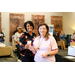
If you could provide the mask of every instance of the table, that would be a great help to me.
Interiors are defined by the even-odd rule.
[[[75,59],[64,58],[66,57],[64,56],[68,56],[68,49],[66,50],[60,50],[60,48],[57,54],[61,55],[63,59],[63,62],[75,62]]]

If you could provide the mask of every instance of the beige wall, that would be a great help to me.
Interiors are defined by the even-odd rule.
[[[63,29],[66,35],[68,34],[72,34],[74,32],[75,28],[75,12],[64,12],[63,15]]]
[[[45,23],[49,24],[50,26],[51,22],[51,17],[49,17],[53,15],[56,16],[63,16],[63,13],[61,12],[1,12],[1,19],[2,21],[1,22],[3,31],[6,37],[5,38],[5,42],[3,42],[7,45],[11,45],[11,42],[9,42],[9,13],[18,13],[25,14],[25,21],[31,20],[31,15],[35,14],[36,15],[45,15]],[[66,20],[64,24],[66,25]],[[64,15],[66,14],[65,12]],[[67,16],[68,16],[68,15],[67,14]],[[68,25],[68,24],[67,23],[67,25]]]

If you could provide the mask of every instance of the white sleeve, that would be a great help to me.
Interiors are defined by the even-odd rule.
[[[15,33],[14,38],[15,41],[17,41],[17,33]]]
[[[57,43],[54,37],[52,35],[51,40],[51,49],[53,50],[58,49]]]

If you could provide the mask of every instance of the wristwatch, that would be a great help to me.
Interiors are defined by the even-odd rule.
[[[49,56],[50,56],[50,54],[46,55]]]

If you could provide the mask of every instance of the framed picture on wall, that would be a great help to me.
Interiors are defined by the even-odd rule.
[[[11,43],[12,39],[12,35],[13,35],[15,30],[16,30],[17,27],[22,27],[23,30],[24,28],[24,14],[20,14],[10,13],[9,16],[9,38],[11,39],[9,39]]]
[[[63,31],[63,17],[61,16],[51,16],[51,24],[54,25],[55,31],[59,32],[58,33],[59,36],[60,33],[62,29]]]
[[[38,25],[45,22],[45,16],[43,15],[32,15],[32,21],[34,24],[34,31],[33,32],[37,35],[38,35],[37,31]]]
[[[0,13],[0,30],[1,28],[1,11]]]

